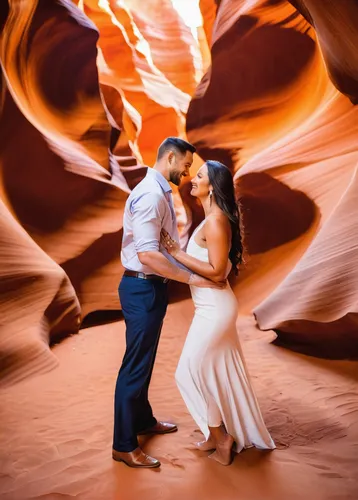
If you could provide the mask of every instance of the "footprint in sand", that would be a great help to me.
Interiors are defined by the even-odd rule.
[[[177,468],[179,468],[185,470],[185,466],[181,463],[180,463],[179,459],[169,455],[164,456],[166,457],[160,458],[161,463],[171,465]]]

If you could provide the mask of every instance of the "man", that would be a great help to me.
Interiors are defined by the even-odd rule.
[[[163,321],[168,304],[167,289],[168,279],[201,287],[214,287],[219,286],[178,266],[173,259],[160,245],[160,234],[163,227],[174,239],[179,240],[176,219],[169,181],[179,187],[182,177],[189,176],[189,169],[192,164],[195,147],[183,140],[173,137],[168,137],[159,148],[156,162],[153,168],[149,168],[146,176],[133,190],[128,198],[125,208],[121,258],[125,271],[119,287],[119,294],[126,327],[126,350],[118,376],[115,394],[115,413],[113,451],[112,455],[114,460],[121,461],[132,467],[142,467],[151,468],[160,466],[160,462],[144,453],[138,445],[137,436],[141,434],[162,434],[177,431],[176,425],[164,422],[158,422],[153,415],[148,398],[148,390]]]

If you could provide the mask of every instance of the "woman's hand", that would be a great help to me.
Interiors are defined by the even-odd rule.
[[[168,232],[163,229],[162,228],[161,235],[161,243],[167,251],[168,253],[174,257],[179,253],[180,249],[179,243],[172,239]]]

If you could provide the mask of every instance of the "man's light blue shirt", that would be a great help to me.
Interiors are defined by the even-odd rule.
[[[159,251],[167,258],[178,266],[179,265],[175,260],[160,244],[160,237],[161,229],[164,228],[171,236],[174,240],[179,241],[179,237],[176,219],[172,197],[172,190],[168,182],[161,173],[149,167],[147,175],[131,192],[126,202],[125,206],[123,224],[123,236],[121,254],[122,265],[129,270],[151,274],[155,272],[148,266],[143,265],[140,261],[137,254],[140,252],[153,251]]]

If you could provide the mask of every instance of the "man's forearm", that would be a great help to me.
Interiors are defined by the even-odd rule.
[[[148,266],[153,270],[155,274],[158,274],[172,280],[188,284],[191,274],[187,271],[179,268],[169,261],[163,254],[158,251],[152,251],[146,252],[138,253],[138,258],[142,264]]]

